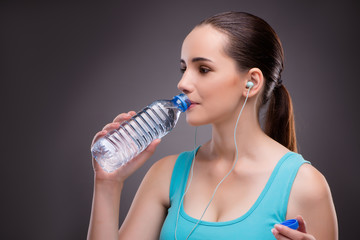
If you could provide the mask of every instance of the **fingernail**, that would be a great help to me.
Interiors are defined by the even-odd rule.
[[[279,224],[275,224],[275,226],[274,227],[280,230],[283,228],[283,225]]]

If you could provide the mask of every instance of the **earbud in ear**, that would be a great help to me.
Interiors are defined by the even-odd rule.
[[[248,81],[246,85],[246,88],[252,88],[254,85],[254,83],[250,81]]]

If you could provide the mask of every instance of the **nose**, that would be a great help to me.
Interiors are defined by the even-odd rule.
[[[188,74],[184,73],[177,86],[178,89],[183,92],[183,93],[188,94],[192,92],[194,88],[193,84]]]

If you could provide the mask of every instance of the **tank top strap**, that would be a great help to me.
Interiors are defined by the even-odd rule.
[[[192,236],[193,239],[258,239],[267,240],[274,239],[271,230],[275,224],[285,220],[289,196],[294,180],[301,165],[309,162],[304,160],[300,154],[289,152],[279,160],[272,173],[264,189],[256,202],[247,213],[236,219],[224,222],[201,222]],[[173,239],[177,221],[178,223],[177,236],[184,240],[198,221],[188,216],[179,208],[182,195],[184,191],[194,155],[198,149],[180,154],[174,166],[170,187],[170,198],[171,204],[160,234],[160,239]]]
[[[305,163],[311,163],[305,160],[300,154],[292,152],[288,152],[278,163],[272,175],[271,183],[259,207],[261,210],[262,214],[269,215],[267,214],[273,215],[273,219],[278,219],[278,221],[283,221],[286,217],[288,202],[293,183],[300,167]],[[276,211],[273,210],[276,209]]]
[[[182,191],[186,186],[187,180],[190,170],[191,166],[194,156],[200,147],[200,146],[195,149],[196,150],[190,151],[182,152],[178,157],[174,166],[173,170],[170,184],[169,195],[170,201],[174,201],[174,198],[179,198],[182,193]]]

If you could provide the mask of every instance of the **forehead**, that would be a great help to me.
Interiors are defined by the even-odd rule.
[[[201,25],[203,26],[198,26],[191,31],[185,39],[182,46],[181,57],[183,60],[187,61],[190,59],[197,57],[205,57],[210,59],[215,60],[220,57],[229,57],[225,53],[224,49],[228,41],[228,37],[223,33],[213,27],[209,25]]]

